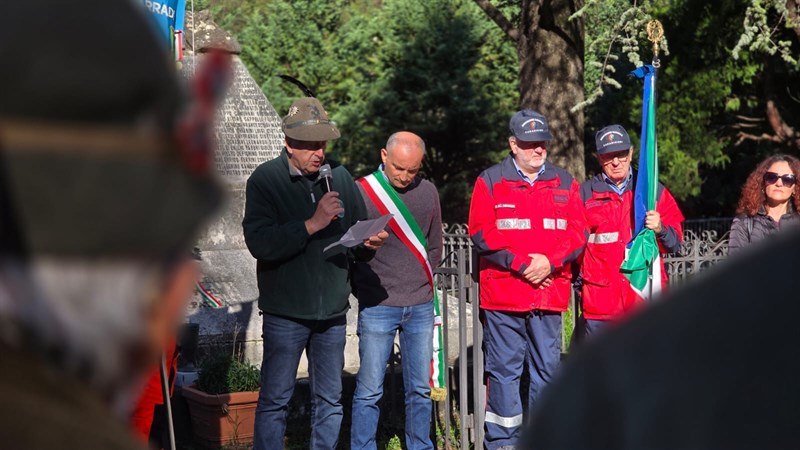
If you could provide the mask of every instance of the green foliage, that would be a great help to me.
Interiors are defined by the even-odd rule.
[[[740,139],[740,130],[748,130],[754,134],[769,133],[764,116],[765,98],[779,86],[798,85],[796,75],[792,83],[792,67],[781,60],[780,55],[757,51],[751,46],[740,45],[748,31],[748,16],[761,0],[724,1],[713,5],[694,0],[671,1],[663,16],[666,31],[676,52],[672,58],[666,59],[659,83],[659,144],[662,179],[679,198],[684,199],[687,215],[731,215],[742,181],[758,160],[775,150],[773,146]],[[790,101],[782,103],[785,118],[797,117],[797,106]],[[776,92],[773,98],[779,103],[787,98]],[[723,177],[734,182],[719,182]]]
[[[403,447],[400,439],[399,436],[395,435],[390,438],[386,445],[386,449],[389,450],[401,450]]]
[[[651,10],[652,2],[632,3],[627,0],[590,0],[569,19],[574,20],[581,16],[585,22],[585,46],[584,87],[586,96],[584,101],[574,106],[573,110],[594,104],[609,88],[620,89],[622,77],[633,68],[643,65],[643,58],[649,61],[653,56],[652,45],[647,39],[646,24],[654,19]],[[661,55],[669,55],[667,39],[665,35],[659,42]],[[621,61],[620,55],[626,56],[626,62]]]
[[[243,362],[240,358],[225,352],[217,352],[207,357],[202,363],[197,383],[197,388],[209,394],[217,394],[252,391],[258,390],[260,386],[260,371],[256,366]]]
[[[680,199],[686,216],[725,215],[731,214],[742,181],[758,160],[775,149],[765,143],[741,141],[740,130],[748,130],[757,135],[770,132],[764,119],[765,94],[776,90],[775,101],[780,102],[784,118],[797,118],[797,103],[777,93],[781,86],[799,85],[791,65],[786,64],[777,52],[773,55],[743,45],[736,60],[732,50],[742,39],[747,10],[761,0],[728,0],[711,4],[698,0],[656,0],[649,4],[650,13],[662,21],[672,50],[672,54],[662,56],[657,86],[658,103],[657,124],[661,181]],[[641,122],[641,82],[619,78],[623,87],[615,92],[603,87],[606,94],[587,109],[587,146],[593,139],[592,132],[609,123],[622,123],[637,142]],[[587,17],[587,89],[592,89],[591,79],[597,77],[598,65],[590,65],[590,36],[602,35],[603,13],[596,17]],[[617,60],[613,63],[616,74],[623,74],[635,68],[631,63],[621,63]],[[644,58],[651,53],[650,47],[640,46]],[[774,11],[769,17],[776,23]],[[591,160],[587,160],[587,165],[596,164]],[[726,178],[734,182],[722,182]]]
[[[773,55],[777,55],[790,67],[794,70],[800,70],[800,63],[796,56],[797,50],[792,50],[792,41],[788,39],[781,39],[779,31],[783,28],[789,30],[800,27],[800,22],[797,18],[800,14],[798,10],[794,10],[794,17],[787,8],[788,1],[784,0],[755,0],[746,8],[742,33],[736,45],[731,52],[733,58],[738,60],[743,51]],[[798,8],[797,3],[793,7]]]
[[[481,27],[477,9],[470,3],[448,0],[434,0],[427,2],[386,1],[382,9],[384,28],[377,65],[383,69],[383,77],[375,83],[375,89],[365,106],[364,120],[368,126],[353,130],[342,142],[346,146],[352,167],[357,174],[372,169],[379,163],[378,150],[391,132],[406,129],[416,132],[427,142],[428,152],[424,165],[425,174],[439,187],[446,220],[465,221],[472,184],[478,172],[498,159],[500,151],[505,148],[505,124],[512,104],[506,100],[517,100],[514,89],[515,73],[505,73],[508,62],[513,60],[513,49],[501,44],[493,28]],[[481,65],[482,52],[492,53]]]

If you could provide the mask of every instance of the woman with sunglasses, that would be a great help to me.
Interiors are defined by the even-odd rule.
[[[800,224],[800,196],[795,195],[797,177],[800,172],[800,159],[787,155],[779,154],[770,157],[761,162],[748,177],[742,189],[742,193],[730,231],[729,246],[729,254],[734,253],[751,243],[756,242],[781,229]]]

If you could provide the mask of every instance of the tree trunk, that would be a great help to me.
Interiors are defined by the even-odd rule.
[[[582,109],[572,113],[570,109],[584,99],[583,75],[584,71],[584,28],[582,19],[569,21],[568,17],[581,6],[574,1],[564,0],[522,1],[522,26],[517,45],[520,67],[520,107],[537,110],[548,119],[553,138],[548,147],[550,161],[564,168],[580,181],[585,178],[584,150],[584,115]]]

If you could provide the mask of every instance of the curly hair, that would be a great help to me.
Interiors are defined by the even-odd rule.
[[[761,206],[766,203],[763,178],[768,169],[776,162],[783,161],[788,163],[795,177],[800,178],[800,159],[793,156],[782,154],[777,154],[767,158],[760,163],[748,177],[742,188],[741,196],[736,210],[736,214],[744,214],[748,216],[755,216]],[[800,211],[800,195],[793,195],[791,199],[795,211]]]

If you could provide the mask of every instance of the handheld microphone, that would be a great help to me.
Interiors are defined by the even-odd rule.
[[[330,164],[325,164],[320,167],[319,172],[319,176],[321,180],[321,187],[324,193],[333,191],[332,186],[332,170]],[[344,211],[343,211],[336,215],[340,218],[344,218]],[[339,200],[340,206],[344,208],[343,204],[341,200]]]
[[[320,167],[319,172],[319,176],[321,179],[321,185],[323,192],[327,193],[332,191],[332,170],[330,164],[325,164]]]

